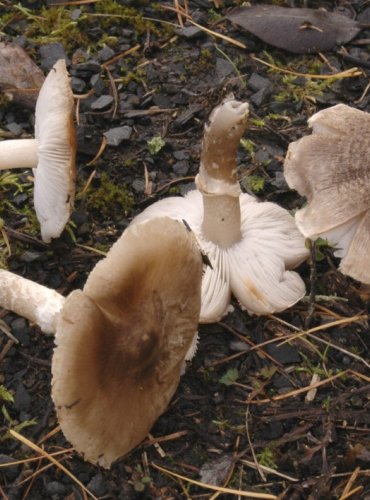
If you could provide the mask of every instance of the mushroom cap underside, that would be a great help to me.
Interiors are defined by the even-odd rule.
[[[60,317],[52,366],[53,379],[52,394],[63,434],[86,459],[108,468],[116,458],[127,453],[143,440],[159,415],[164,411],[177,387],[185,357],[196,333],[200,307],[201,255],[190,234],[183,224],[170,219],[162,218],[129,228],[92,272],[83,291],[74,291],[67,299]]]
[[[220,247],[205,239],[202,234],[203,210],[203,196],[198,190],[192,190],[184,197],[169,197],[155,203],[146,209],[133,220],[133,224],[142,222],[153,217],[167,215],[179,220],[185,219],[193,231],[203,251],[207,256],[212,266],[205,267],[202,283],[202,303],[200,321],[206,323],[220,320],[227,310],[233,293],[247,311],[256,314],[265,314],[285,310],[301,299],[305,292],[305,285],[298,274],[290,270],[296,267],[308,258],[308,251],[305,245],[305,240],[288,211],[273,203],[265,202],[260,203],[253,197],[244,193],[240,196],[242,240],[226,249]]]
[[[39,94],[36,106],[35,136],[38,140],[38,164],[34,172],[35,181],[34,196],[35,209],[41,226],[42,239],[47,242],[59,236],[68,220],[73,206],[75,190],[75,170],[76,140],[73,119],[73,109],[74,103],[73,94],[71,89],[65,61],[61,58],[53,67],[47,76]]]
[[[370,166],[367,160],[370,151],[366,130],[370,130],[370,114],[342,105],[338,105],[322,111],[311,117],[310,122],[313,128],[313,135],[306,136],[290,144],[284,164],[284,174],[289,186],[307,198],[307,205],[296,213],[296,221],[299,228],[306,237],[313,237],[343,224],[368,210],[370,206]]]
[[[314,240],[320,237],[328,240],[335,248],[335,256],[342,258],[339,269],[345,274],[364,283],[370,283],[370,266],[368,266],[368,250],[370,246],[370,174],[368,133],[370,132],[370,114],[343,104],[339,104],[316,113],[308,121],[313,133],[290,144],[284,164],[284,174],[289,186],[307,198],[307,205],[297,211],[295,216],[297,225],[303,235]]]

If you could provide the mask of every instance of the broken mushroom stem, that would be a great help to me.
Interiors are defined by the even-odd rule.
[[[38,325],[44,333],[51,334],[55,334],[58,316],[64,304],[65,298],[60,294],[54,290],[8,271],[4,270],[0,270],[0,281],[2,285],[0,288],[0,303],[3,308],[12,311]]]
[[[39,141],[36,139],[14,139],[8,140],[0,141],[0,170],[19,168],[34,168],[37,166],[38,158],[38,154],[37,150]]]
[[[241,192],[237,177],[236,153],[241,139],[246,129],[249,112],[249,104],[227,99],[211,113],[208,123],[205,127],[199,172],[195,181],[198,189],[201,193],[203,198],[204,215],[202,227],[205,238],[223,247],[228,248],[240,240],[242,236],[240,227],[241,221],[240,196]]]

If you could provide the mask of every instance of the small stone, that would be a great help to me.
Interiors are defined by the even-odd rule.
[[[81,15],[81,9],[75,8],[77,9],[72,10],[70,14],[70,17],[72,21],[76,21]]]
[[[22,383],[19,383],[17,388],[16,391],[14,401],[14,408],[18,411],[27,411],[31,403],[31,396]]]
[[[50,71],[54,64],[60,59],[65,59],[68,65],[70,62],[65,52],[62,44],[58,42],[51,43],[40,46],[39,51],[41,59],[40,65],[43,70]]]
[[[135,179],[132,183],[131,188],[138,193],[142,193],[143,192],[145,187],[145,183],[144,180],[140,179]]]
[[[1,468],[1,472],[6,476],[9,481],[12,481],[16,479],[19,473],[19,466],[13,465],[12,466],[8,466]],[[3,465],[16,461],[16,459],[11,456],[4,454],[0,454],[0,464]]]
[[[51,481],[46,484],[46,491],[51,495],[63,495],[65,494],[67,490],[65,485],[57,481]]]
[[[112,96],[107,94],[104,94],[94,101],[91,105],[91,109],[96,110],[103,110],[107,108],[112,104],[113,100],[114,100]]]
[[[297,350],[288,344],[283,344],[278,346],[274,344],[270,344],[266,346],[266,351],[278,362],[283,364],[300,363],[301,359],[299,355]]]
[[[269,440],[278,439],[283,436],[284,433],[284,429],[283,425],[279,422],[271,422],[264,426],[261,433],[263,439]]]
[[[261,76],[256,73],[252,73],[248,81],[248,85],[251,90],[255,92],[266,89],[271,89],[272,86],[270,81],[267,79]]]
[[[21,345],[26,346],[30,345],[30,338],[28,326],[27,321],[23,318],[17,318],[11,322],[11,330],[14,336],[18,339],[21,344]]]
[[[201,29],[196,26],[185,26],[182,28],[177,28],[174,30],[177,35],[182,36],[188,39],[192,39],[200,37],[203,33]]]
[[[261,89],[253,94],[250,98],[250,102],[256,106],[257,107],[261,106],[268,96],[269,95],[266,91],[265,89]]]
[[[95,95],[99,96],[102,95],[106,87],[105,83],[104,82],[101,77],[100,73],[96,73],[91,77],[90,82],[91,86],[93,87],[95,91]]]
[[[92,478],[88,484],[87,487],[93,494],[99,497],[104,495],[106,492],[106,485],[102,474],[100,472],[95,475]]]
[[[96,73],[100,73],[101,69],[101,68],[100,64],[96,61],[92,60],[89,61],[76,64],[73,66],[73,70],[71,70],[71,74],[82,77],[86,77],[91,76],[91,75]]]
[[[105,45],[102,49],[98,51],[97,55],[97,59],[102,62],[106,61],[114,57],[115,53],[114,50],[109,47],[110,46]]]
[[[188,174],[190,166],[189,167],[189,162],[186,160],[180,160],[174,164],[172,168],[175,173],[180,176],[184,176]]]
[[[71,78],[71,87],[74,93],[82,93],[84,90],[86,86],[86,84],[84,80],[75,76]]]
[[[22,132],[22,127],[17,123],[13,122],[8,124],[7,123],[6,127],[11,133],[17,136],[21,134]]]
[[[78,210],[74,212],[71,217],[72,221],[78,226],[79,226],[84,223],[88,222],[89,218],[88,214],[84,211],[82,210]]]
[[[216,61],[216,73],[219,81],[221,81],[231,74],[232,74],[235,69],[232,63],[222,58],[217,58]]]
[[[25,253],[24,251],[20,257],[20,259],[22,262],[26,262],[28,263],[36,261],[40,259],[42,255],[42,253],[41,252],[25,251]]]
[[[178,151],[175,151],[173,154],[174,158],[177,160],[184,160],[188,158],[189,156],[189,155],[186,150],[182,150]]]
[[[107,145],[112,146],[118,146],[125,140],[129,140],[131,136],[132,132],[132,127],[125,125],[125,126],[113,128],[104,133],[105,138],[106,137],[107,141]]]

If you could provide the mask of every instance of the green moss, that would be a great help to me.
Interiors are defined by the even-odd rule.
[[[77,20],[72,20],[70,16],[70,10],[63,7],[45,7],[41,9],[40,16],[33,16],[29,18],[29,22],[25,31],[25,36],[37,44],[42,44],[54,42],[61,42],[66,50],[71,50],[77,47],[83,47],[87,48],[91,43],[86,33],[85,29],[88,23],[88,18],[87,14],[81,14]]]
[[[134,203],[134,197],[126,185],[117,185],[110,180],[108,174],[103,173],[101,177],[101,185],[96,189],[92,189],[88,192],[86,200],[87,207],[91,210],[95,210],[105,216],[111,216],[113,213],[118,212],[128,216]]]
[[[127,65],[126,65],[121,68],[121,72],[125,74],[120,78],[120,82],[125,86],[126,86],[131,82],[133,81],[137,83],[142,84],[145,79],[146,75],[145,70],[141,68],[137,69],[134,71],[129,71]]]
[[[138,35],[145,34],[148,30],[160,35],[160,31],[154,23],[147,19],[146,20],[137,8],[120,5],[116,0],[102,0],[94,5],[96,14],[103,16],[100,23],[103,28],[107,28],[116,25],[122,26],[122,21],[126,22],[134,28]],[[138,7],[147,3],[147,1],[137,1],[134,5]]]
[[[309,97],[314,97],[321,96],[336,80],[335,78],[323,79],[298,79],[296,75],[285,74],[281,80],[281,89],[274,97],[277,102],[285,102],[289,101],[300,102]]]

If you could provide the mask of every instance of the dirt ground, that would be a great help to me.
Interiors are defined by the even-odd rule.
[[[316,111],[341,102],[369,111],[369,31],[364,30],[343,48],[319,54],[296,54],[270,46],[221,17],[232,7],[242,2],[226,1],[219,7],[206,0],[186,1],[191,22],[174,12],[175,2],[118,1],[70,2],[58,7],[55,2],[1,0],[0,5],[0,40],[19,44],[45,74],[60,56],[68,60],[74,94],[84,97],[78,100],[77,196],[71,222],[60,238],[46,246],[41,240],[32,205],[32,173],[19,171],[13,176],[0,173],[1,266],[57,290],[64,295],[83,285],[90,271],[139,211],[165,196],[185,194],[191,188],[198,169],[203,126],[213,107],[229,94],[250,103],[251,120],[238,154],[238,174],[244,191],[293,211],[305,201],[286,185],[281,171],[288,143],[308,133],[307,119]],[[0,312],[0,494],[5,499],[156,499],[243,498],[303,499],[370,499],[370,436],[368,292],[357,282],[341,274],[330,246],[316,247],[314,264],[303,263],[298,270],[307,285],[307,296],[290,310],[266,317],[250,316],[237,306],[219,323],[200,326],[199,348],[166,412],[157,420],[148,439],[106,471],[89,464],[76,454],[60,432],[50,396],[51,366],[53,339],[25,320],[7,311]],[[34,105],[10,101],[0,93],[0,135],[6,139],[33,135]],[[367,1],[297,2],[265,2],[289,6],[334,9],[347,16],[368,20],[370,8]],[[357,76],[351,78],[307,79],[302,74],[334,74],[357,66]],[[57,464],[8,434],[11,428],[57,459]],[[216,33],[206,33],[199,25]],[[317,383],[317,391],[307,389]],[[73,478],[59,467],[64,466]]]

